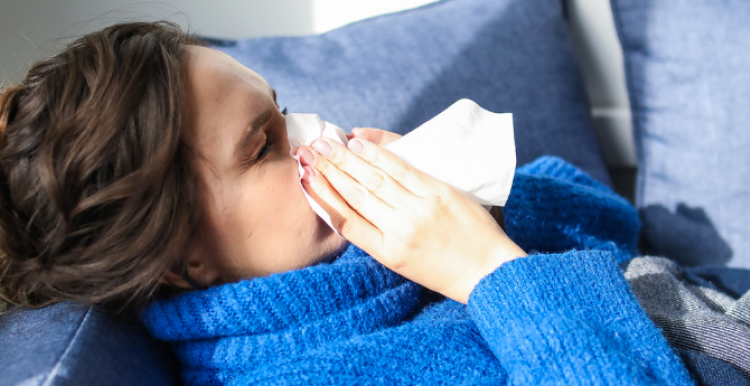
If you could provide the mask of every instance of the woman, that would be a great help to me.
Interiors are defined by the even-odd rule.
[[[0,251],[0,293],[13,304],[39,306],[69,300],[101,305],[114,311],[137,310],[152,335],[173,342],[187,384],[309,383],[452,384],[506,383],[691,384],[690,376],[634,298],[617,265],[633,253],[638,224],[634,209],[616,195],[562,160],[546,157],[519,169],[506,210],[507,235],[485,210],[454,189],[406,165],[380,147],[388,136],[376,130],[356,130],[348,148],[323,140],[299,151],[307,171],[304,187],[330,214],[340,236],[314,215],[298,186],[297,164],[289,154],[284,118],[270,86],[256,73],[165,23],[133,23],[114,26],[81,38],[59,54],[35,65],[21,85],[7,90],[0,101]],[[546,252],[527,255],[522,247]]]

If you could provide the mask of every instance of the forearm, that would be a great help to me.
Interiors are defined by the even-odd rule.
[[[693,384],[684,367],[660,333],[640,307],[610,254],[597,251],[581,251],[555,255],[534,255],[506,263],[481,281],[469,298],[469,310],[482,335],[507,371],[513,384],[654,384],[684,385]]]

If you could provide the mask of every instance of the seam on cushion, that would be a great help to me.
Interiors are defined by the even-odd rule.
[[[79,324],[74,335],[61,355],[50,372],[45,379],[41,384],[41,386],[49,386],[56,376],[60,369],[64,360],[67,356],[77,340],[92,311],[92,305],[87,310],[85,315]]]

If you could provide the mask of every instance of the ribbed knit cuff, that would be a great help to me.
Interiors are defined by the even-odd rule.
[[[679,360],[637,302],[613,257],[605,251],[574,251],[563,254],[534,255],[508,262],[480,281],[470,296],[468,304],[469,311],[483,336],[514,382],[529,384],[557,383],[564,380],[566,384],[583,384],[598,383],[609,384],[665,382],[665,384],[691,384],[690,378]]]

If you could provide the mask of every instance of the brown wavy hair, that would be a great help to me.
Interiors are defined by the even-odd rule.
[[[159,280],[166,271],[184,264],[184,256],[198,220],[197,187],[186,160],[189,150],[181,140],[185,97],[186,47],[203,43],[170,22],[118,24],[80,38],[61,52],[34,65],[20,84],[7,89],[0,98],[0,299],[15,305],[39,307],[63,301],[98,304],[115,313],[131,310],[145,303],[161,289]]]

